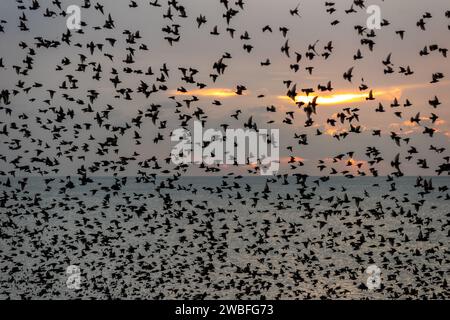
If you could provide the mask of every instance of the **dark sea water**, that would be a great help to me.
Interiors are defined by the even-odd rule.
[[[268,182],[266,177],[230,177],[224,179],[220,177],[183,177],[168,183],[166,178],[159,177],[145,183],[134,178],[97,178],[81,187],[77,177],[57,178],[46,185],[43,178],[30,178],[23,191],[15,180],[7,187],[3,178],[0,193],[0,298],[39,298],[44,299],[81,298],[210,299],[283,299],[334,298],[344,299],[417,298],[441,299],[450,297],[448,285],[450,279],[449,228],[450,202],[446,188],[450,185],[450,177],[426,177],[427,182],[432,179],[432,190],[424,192],[423,183],[417,184],[417,177],[405,177],[395,180],[395,187],[383,177],[376,178],[362,177],[351,179],[336,177],[324,182],[314,177],[307,178],[306,185],[297,184],[295,177],[276,178]],[[367,268],[375,264],[381,271],[381,287],[372,291],[367,288]],[[68,265],[76,265],[81,271],[80,289],[67,288]]]

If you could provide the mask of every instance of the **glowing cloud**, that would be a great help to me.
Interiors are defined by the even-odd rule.
[[[339,104],[363,102],[369,97],[369,92],[365,92],[363,93],[340,93],[332,95],[319,95],[316,101],[318,105],[339,105]],[[398,88],[393,88],[395,89],[391,89],[376,91],[378,90],[373,90],[373,97],[376,99],[386,100],[401,96],[402,90]],[[313,101],[314,95],[307,96],[303,95],[298,95],[295,99],[296,102],[302,102],[306,104]],[[286,96],[278,96],[278,98],[285,100],[292,100]]]
[[[336,94],[338,95],[324,96],[319,96],[317,100],[318,105],[319,104],[326,105],[332,105],[344,103],[349,103],[361,101],[365,100],[367,96],[367,94]],[[306,103],[312,102],[312,101],[314,97],[308,96],[297,96],[296,98],[296,102],[302,102],[308,104]]]

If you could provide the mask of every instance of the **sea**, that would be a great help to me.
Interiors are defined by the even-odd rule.
[[[450,253],[449,249],[450,219],[449,177],[402,177],[388,182],[386,177],[333,177],[329,179],[308,176],[303,183],[292,176],[264,177],[211,176],[207,177],[156,177],[145,180],[134,177],[95,177],[82,186],[78,177],[28,177],[22,190],[23,177],[9,180],[0,177],[0,299],[333,299],[449,299]]]

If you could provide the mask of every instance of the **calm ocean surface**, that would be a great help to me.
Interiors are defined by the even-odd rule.
[[[450,203],[446,187],[450,186],[450,177],[432,177],[433,189],[427,194],[420,194],[423,188],[415,187],[416,177],[396,178],[395,191],[385,177],[359,177],[352,179],[335,177],[326,182],[314,183],[318,178],[309,177],[305,189],[291,176],[285,184],[282,177],[266,184],[267,177],[244,177],[240,179],[231,176],[225,179],[221,177],[183,177],[169,184],[165,178],[157,178],[150,183],[138,183],[134,177],[127,177],[125,186],[118,184],[123,178],[97,178],[86,186],[79,186],[78,178],[56,178],[46,186],[42,178],[29,178],[27,186],[22,192],[16,181],[11,181],[11,187],[4,186],[5,179],[1,179],[0,235],[0,298],[123,298],[172,299],[191,298],[240,299],[369,298],[449,298],[449,225]],[[381,269],[381,289],[368,290],[366,268],[374,264]],[[81,269],[81,289],[68,289],[66,268],[74,264]]]

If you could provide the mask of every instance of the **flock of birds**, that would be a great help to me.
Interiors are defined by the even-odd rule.
[[[304,163],[295,156],[297,148],[307,146],[311,135],[319,136],[324,133],[315,126],[320,94],[334,91],[332,81],[317,84],[317,88],[301,88],[295,80],[283,80],[287,96],[295,106],[276,120],[281,111],[274,105],[263,108],[271,117],[267,123],[301,128],[292,136],[299,146],[284,146],[290,153],[286,173],[264,178],[250,178],[231,172],[219,175],[225,169],[218,165],[172,165],[169,156],[138,151],[125,155],[123,147],[132,145],[137,149],[149,139],[156,145],[167,143],[172,129],[180,127],[189,128],[194,119],[207,126],[208,115],[223,103],[215,99],[211,108],[200,107],[201,97],[188,94],[192,89],[205,90],[219,82],[233,60],[227,51],[211,66],[208,84],[197,80],[201,72],[195,66],[179,67],[170,62],[142,69],[137,66],[137,54],[147,52],[151,57],[150,46],[141,30],[119,30],[118,16],[112,16],[105,1],[85,0],[81,8],[103,18],[99,26],[82,21],[80,30],[64,29],[59,38],[48,38],[43,34],[17,44],[16,60],[0,56],[0,75],[18,78],[13,88],[1,88],[0,99],[0,177],[0,298],[195,298],[246,298],[275,299],[372,297],[448,299],[450,211],[447,181],[423,176],[406,183],[402,169],[405,163],[415,163],[419,169],[431,169],[426,156],[420,155],[412,139],[393,131],[388,133],[373,129],[373,139],[387,134],[400,151],[393,155],[385,155],[373,145],[366,148],[367,165],[353,161],[355,151],[346,151],[318,161],[317,167],[323,175],[314,178],[302,171]],[[131,1],[126,14],[132,15],[134,10],[156,10],[166,22],[161,36],[174,51],[182,38],[184,21],[212,37],[223,36],[235,38],[246,53],[253,54],[252,35],[235,24],[235,17],[246,12],[245,1],[218,0],[225,29],[221,30],[217,17],[192,16],[188,7],[176,0]],[[436,96],[427,101],[429,110],[414,111],[413,102],[394,100],[389,107],[377,102],[375,113],[392,112],[397,117],[420,127],[430,143],[428,156],[441,162],[433,170],[438,176],[449,176],[450,158],[447,147],[432,143],[437,131],[434,126],[445,103]],[[329,59],[334,53],[333,41],[311,43],[304,52],[290,43],[294,31],[284,26],[261,25],[261,34],[280,32],[283,39],[279,53],[287,63],[293,79],[314,75],[313,61]],[[34,34],[30,16],[46,19],[67,18],[62,1],[16,0],[17,17],[0,17],[0,39],[4,33]],[[346,107],[325,122],[332,127],[343,126],[332,136],[344,149],[347,136],[363,133],[360,109]],[[103,78],[108,82],[115,99],[124,105],[131,104],[137,97],[146,99],[148,106],[131,116],[131,121],[120,124],[113,119],[121,107],[100,103],[103,93],[98,89]],[[353,28],[360,44],[353,56],[355,63],[377,48],[377,31],[358,24]],[[45,78],[33,78],[37,59],[62,48],[73,48],[71,55],[54,62],[54,70],[48,70]],[[324,2],[325,11],[333,17],[330,28],[335,28],[343,17],[366,11],[366,0],[352,0],[342,16],[334,2]],[[450,31],[450,11],[423,14],[414,26],[392,32],[399,42],[411,33],[423,31],[436,15],[447,18]],[[257,131],[261,125],[254,116],[243,119],[244,108],[233,111],[220,127],[240,126]],[[393,63],[393,53],[388,53],[382,62],[385,77],[393,74],[408,77],[414,74],[413,65],[398,66]],[[374,291],[367,290],[364,269],[376,263],[382,271],[382,287]],[[81,290],[66,289],[66,267],[73,264],[80,266],[83,278]],[[183,177],[191,166],[198,166],[206,175],[215,174],[214,184],[201,185]],[[444,44],[425,46],[418,54],[424,60],[429,54],[447,58],[448,50]],[[349,185],[363,176],[379,177],[351,193]],[[301,4],[286,10],[286,19],[302,19],[302,8]],[[376,100],[376,92],[362,81],[357,89],[367,93],[366,103]],[[436,71],[426,80],[431,87],[442,81],[446,75]],[[172,109],[151,101],[156,94],[165,94]],[[355,67],[351,67],[338,76],[353,84]],[[261,169],[259,164],[246,166],[248,176],[257,176]],[[386,163],[393,171],[385,177],[379,176],[378,166]],[[248,85],[236,83],[235,96],[246,95]],[[48,85],[47,75],[64,78],[55,88]],[[69,162],[77,166],[72,175],[60,176]],[[26,99],[27,112],[18,111],[15,99]],[[143,127],[153,127],[157,133],[151,139],[142,134]],[[272,64],[269,58],[258,59],[258,67],[267,68]],[[167,83],[169,78],[178,80],[177,95]],[[299,94],[315,97],[308,102],[298,101]],[[341,185],[335,184],[332,176],[342,176]],[[139,79],[136,87],[129,85],[129,78]],[[382,19],[382,30],[389,28],[390,22]],[[42,183],[35,186],[37,175]],[[134,176],[124,176],[131,169]],[[102,41],[97,35],[106,35]]]

